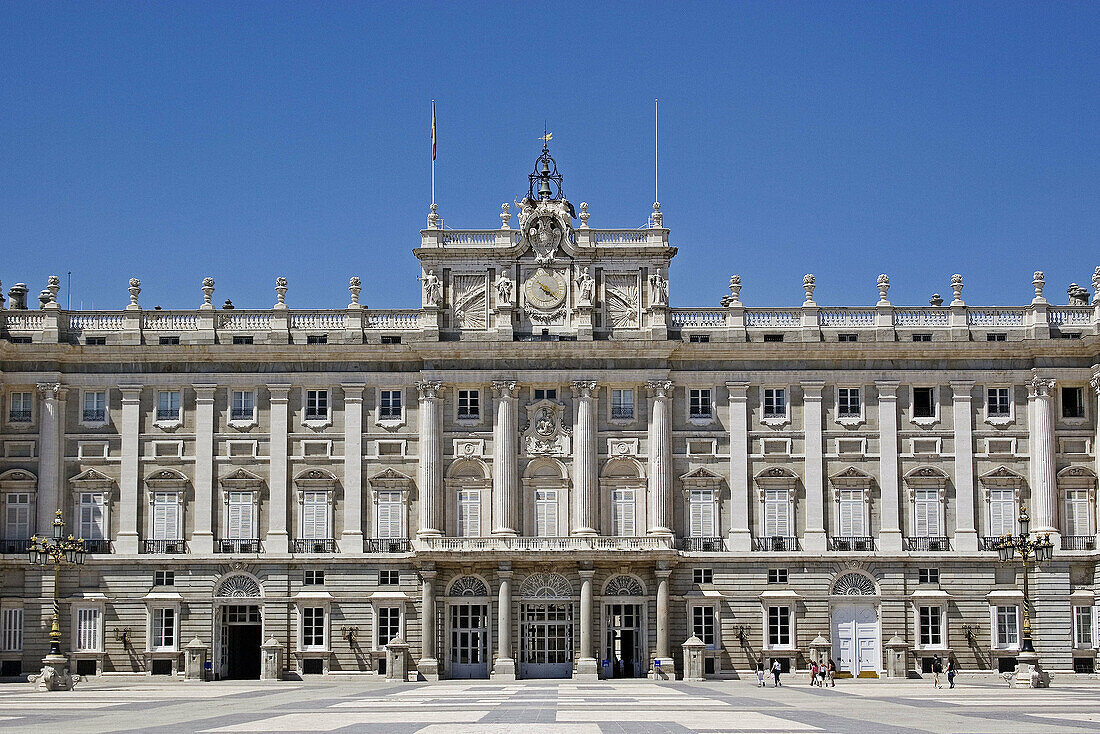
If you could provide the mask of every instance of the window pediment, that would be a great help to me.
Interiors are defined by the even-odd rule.
[[[1097,481],[1097,476],[1093,471],[1086,467],[1078,465],[1065,467],[1057,473],[1057,482],[1059,489],[1095,489]]]
[[[145,482],[148,486],[154,489],[176,489],[181,491],[185,488],[189,481],[186,475],[176,470],[170,469],[161,469],[153,473],[146,477]]]
[[[704,467],[700,467],[681,476],[680,480],[685,491],[703,489],[709,489],[718,490],[723,480],[721,476]]]
[[[978,477],[979,481],[985,490],[986,498],[988,501],[988,494],[990,489],[1012,489],[1018,497],[1025,480],[1023,476],[1013,471],[1002,465]]]
[[[849,466],[830,477],[830,482],[838,489],[869,489],[874,480],[873,476],[865,472],[854,466]]]
[[[792,470],[782,466],[772,466],[764,469],[755,476],[755,480],[761,492],[768,490],[786,490],[793,493],[797,486],[799,478]]]
[[[229,489],[244,489],[257,488],[263,486],[264,480],[257,475],[242,468],[238,468],[228,475],[219,479],[220,484]]]
[[[34,492],[37,488],[37,477],[32,472],[22,469],[11,469],[0,474],[0,490],[7,491],[15,491]]]
[[[405,494],[408,493],[413,483],[412,478],[392,468],[387,468],[370,478],[369,477],[368,482],[374,490],[381,490],[400,491]]]
[[[318,468],[310,468],[302,471],[294,477],[294,483],[301,489],[323,489],[332,490],[337,482],[337,477],[331,472],[327,470]]]
[[[911,492],[916,489],[937,489],[941,494],[944,492],[948,477],[946,473],[936,467],[928,466],[920,466],[911,470],[904,475],[904,481],[909,488]]]

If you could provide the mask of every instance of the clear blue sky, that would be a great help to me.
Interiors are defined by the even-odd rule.
[[[963,273],[970,304],[1015,304],[1030,301],[1032,270],[1045,269],[1051,300],[1063,304],[1069,281],[1087,285],[1100,257],[1100,137],[1100,3],[735,3],[565,2],[457,3],[67,3],[6,1],[0,13],[0,282],[25,281],[36,295],[51,273],[73,272],[73,307],[122,308],[129,276],[141,277],[143,306],[198,306],[203,275],[217,278],[216,304],[230,297],[238,307],[269,307],[276,275],[288,276],[292,307],[346,305],[348,276],[360,275],[369,307],[400,307],[418,304],[416,247],[429,202],[430,99],[438,100],[437,196],[447,227],[495,228],[501,203],[524,193],[545,119],[570,200],[590,202],[592,227],[641,227],[652,205],[652,100],[661,98],[661,202],[679,254],[672,264],[672,305],[717,305],[731,273],[742,274],[747,305],[798,305],[803,273],[815,272],[820,304],[873,304],[877,273],[890,273],[894,303],[925,303],[933,291],[948,294],[951,273]]]

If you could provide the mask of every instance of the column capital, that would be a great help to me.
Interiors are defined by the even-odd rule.
[[[268,384],[266,386],[270,394],[270,400],[274,403],[285,403],[288,399],[288,395],[292,385],[281,383],[276,384]]]
[[[511,580],[514,576],[514,572],[510,569],[498,569],[497,574],[498,579],[502,581],[507,580]]]
[[[880,401],[897,401],[897,391],[900,385],[900,381],[894,380],[876,380],[874,384],[878,393]]]
[[[195,390],[197,398],[197,402],[213,402],[215,392],[218,386],[217,384],[193,384],[192,387]]]
[[[356,402],[361,402],[363,398],[363,393],[366,387],[365,383],[342,383],[341,386],[344,396],[345,402],[349,403]]]
[[[646,381],[646,387],[650,395],[656,399],[671,399],[672,393],[674,383],[670,380],[664,379],[655,379]]]
[[[493,380],[491,383],[491,390],[494,397],[502,399],[518,398],[519,383],[515,380]]]
[[[1056,383],[1054,379],[1039,377],[1038,375],[1034,375],[1031,380],[1027,382],[1028,394],[1029,399],[1034,399],[1038,398],[1045,399],[1052,397]]]
[[[972,380],[951,380],[950,385],[956,399],[970,399],[971,395],[970,393],[976,382]]]
[[[418,571],[420,577],[422,581],[430,581],[434,580],[437,576],[438,572],[434,569],[422,569]]]
[[[578,570],[578,574],[580,578],[586,580],[590,580],[594,577],[595,573],[595,569],[587,568],[582,568]]]
[[[60,382],[44,382],[36,384],[37,391],[41,397],[48,400],[58,398],[61,394],[63,388]]]
[[[573,380],[571,386],[575,397],[587,399],[594,398],[599,388],[598,382],[594,380]]]
[[[729,398],[731,401],[738,400],[747,400],[747,395],[750,385],[749,381],[728,381],[724,383],[729,393]]]
[[[799,382],[800,386],[803,390],[805,399],[815,399],[820,400],[822,395],[822,391],[825,385],[824,380],[810,380]]]
[[[430,400],[440,399],[444,386],[442,380],[432,380],[426,379],[415,383],[419,393],[419,399],[423,401]]]
[[[661,580],[665,580],[669,579],[672,573],[672,569],[656,569],[655,572],[656,577]]]

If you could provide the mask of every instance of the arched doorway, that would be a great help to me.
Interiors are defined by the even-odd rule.
[[[215,592],[214,637],[214,652],[215,676],[220,679],[259,679],[261,670],[262,618],[262,588],[257,579],[250,575],[241,573],[226,577],[219,584]]]
[[[489,598],[489,589],[487,584],[477,576],[468,575],[457,578],[449,588],[447,605],[448,635],[448,648],[445,660],[445,670],[449,678],[462,679],[488,678]]]
[[[877,677],[880,667],[881,629],[877,600],[878,593],[874,581],[864,574],[852,572],[840,576],[832,587],[832,636],[833,658],[836,663],[839,674],[855,677]]]
[[[519,674],[521,678],[568,678],[572,676],[573,660],[573,621],[572,586],[564,576],[554,573],[534,573],[526,578],[520,589],[520,649]]]
[[[647,669],[644,650],[646,637],[644,620],[645,602],[645,590],[640,580],[633,576],[624,574],[612,577],[604,586],[603,601],[604,629],[604,659],[607,664],[603,669],[605,678],[627,678],[644,677]]]

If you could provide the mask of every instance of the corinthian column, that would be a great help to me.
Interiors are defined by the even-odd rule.
[[[574,431],[573,485],[574,505],[572,535],[593,536],[597,535],[595,528],[596,503],[598,492],[597,458],[598,454],[597,439],[598,424],[597,417],[598,383],[594,381],[574,381],[572,385],[574,398],[576,402],[576,420]]]
[[[420,493],[418,538],[442,536],[441,500],[442,490],[442,399],[440,395],[443,388],[440,380],[425,380],[417,383],[419,394],[418,426],[419,440],[418,487]]]
[[[651,397],[648,430],[649,476],[648,481],[648,535],[672,536],[670,514],[672,494],[671,469],[672,454],[671,439],[671,406],[673,383],[668,380],[651,380],[646,383]]]
[[[1094,465],[1094,470],[1100,477],[1100,451],[1094,448],[1100,446],[1100,418],[1096,423],[1096,431],[1093,444],[1095,456]],[[1093,415],[1100,416],[1100,371],[1096,371],[1092,376],[1090,383],[1099,400],[1095,403],[1096,411]],[[1097,523],[1095,529],[1098,537],[1100,537],[1100,523]]]
[[[420,572],[422,587],[421,609],[422,619],[422,654],[417,666],[418,672],[424,679],[429,681],[438,680],[439,674],[438,660],[436,656],[437,622],[434,581],[436,577],[436,571],[432,569],[425,569]]]
[[[37,389],[42,405],[40,412],[39,468],[39,485],[37,501],[37,532],[49,538],[56,510],[61,508],[61,491],[60,487],[62,460],[61,436],[62,432],[64,397],[64,388],[58,383],[38,383]]]
[[[1027,385],[1028,391],[1030,478],[1032,493],[1030,512],[1032,532],[1057,535],[1056,508],[1057,491],[1054,435],[1052,417],[1052,399],[1056,381],[1035,376]]]
[[[492,534],[500,536],[516,536],[517,471],[518,436],[517,425],[517,383],[513,381],[492,381],[492,390],[495,401],[495,411],[492,478],[493,484],[493,525]]]

